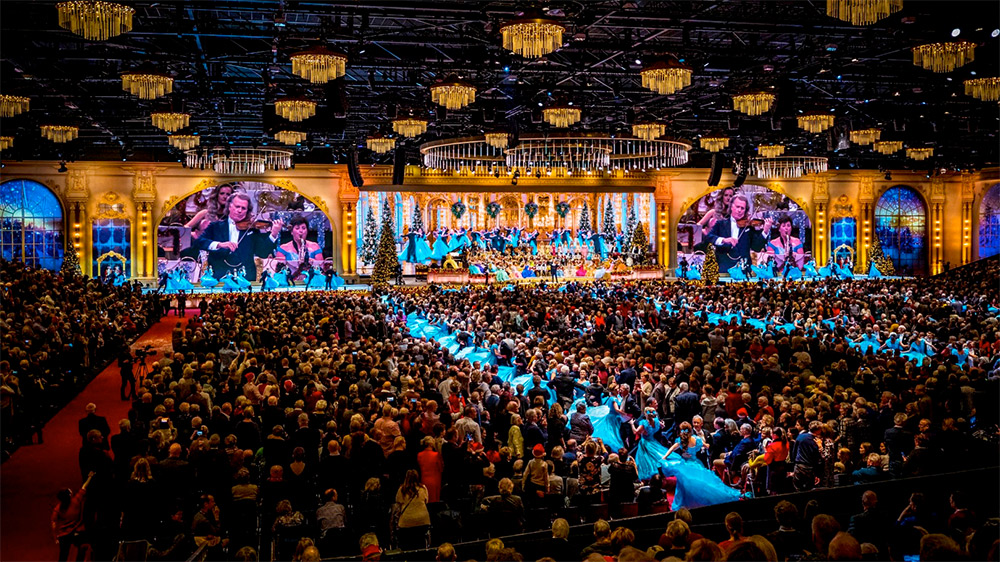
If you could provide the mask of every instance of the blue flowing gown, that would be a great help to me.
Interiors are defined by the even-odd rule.
[[[439,236],[435,241],[433,247],[431,258],[438,261],[442,261],[444,258],[450,251],[448,244],[444,242],[443,238]]]
[[[611,404],[614,402],[615,398],[611,396],[606,396],[602,405],[596,406],[588,406],[586,412],[591,420],[593,428],[593,438],[600,438],[610,451],[616,451],[624,446],[619,431],[621,422],[619,414],[615,412]],[[575,403],[572,410],[575,411]]]
[[[325,277],[323,273],[315,270],[308,284],[308,288],[317,289],[325,289]]]
[[[662,426],[660,421],[654,418],[652,425],[647,419],[641,420],[637,425],[644,430],[638,442],[634,455],[640,480],[647,480],[659,472],[662,458],[666,453],[668,449],[658,442],[654,436]]]
[[[705,467],[696,455],[702,448],[702,439],[695,437],[695,446],[688,448],[685,452],[689,458],[684,458],[681,452],[684,449],[678,449],[665,460],[661,460],[661,467],[664,475],[676,477],[677,482],[672,507],[673,511],[682,507],[693,508],[735,501],[741,499],[741,493],[737,490],[726,485],[711,471]]]
[[[231,291],[235,291],[241,288],[235,277],[230,273],[223,277],[223,281],[224,289]]]
[[[210,289],[214,288],[219,282],[212,274],[211,270],[201,277],[200,284],[204,287]]]

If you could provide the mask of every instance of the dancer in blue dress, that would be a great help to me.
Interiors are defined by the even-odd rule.
[[[918,334],[914,340],[911,343],[908,351],[901,353],[901,356],[913,361],[918,365],[921,365],[926,358],[935,354],[935,350],[922,335]]]
[[[200,283],[203,287],[211,290],[220,283],[213,275],[213,271],[211,266],[207,266],[205,274],[201,278]]]
[[[536,230],[531,231],[533,232],[528,233],[527,242],[531,248],[532,255],[537,255],[538,253],[537,240],[539,236],[539,232]]]
[[[222,279],[223,286],[225,290],[230,291],[236,291],[240,290],[240,285],[237,281],[233,271],[229,271]]]
[[[559,246],[561,241],[561,229],[555,228],[548,234],[548,239],[551,253],[558,253]]]
[[[318,267],[314,267],[308,284],[308,289],[325,289],[325,276],[322,270]]]
[[[250,289],[251,285],[250,281],[246,277],[246,271],[244,267],[241,267],[236,271],[235,280],[240,290]]]
[[[870,350],[873,353],[881,347],[881,343],[878,335],[872,332],[871,328],[866,328],[864,334],[856,340],[848,342],[849,346],[855,348],[859,348],[863,354],[867,354]]]
[[[631,424],[638,441],[634,455],[640,480],[648,480],[659,471],[661,460],[667,453],[667,448],[658,442],[655,437],[662,427],[661,422],[657,417],[655,409],[648,406],[645,410],[643,419],[637,423],[633,420]]]
[[[606,258],[607,251],[604,242],[604,235],[596,231],[591,232],[591,242],[593,246],[594,253],[599,256],[601,260],[607,259]]]
[[[431,258],[437,261],[443,261],[445,257],[450,251],[448,243],[445,239],[446,229],[439,229],[437,232],[437,236],[434,242]]]
[[[410,230],[404,237],[406,241],[404,249],[399,255],[401,261],[413,263],[424,263],[431,258],[432,252],[426,242],[426,238],[421,230]]]
[[[190,291],[194,288],[193,284],[189,281],[187,272],[184,268],[179,266],[173,270],[174,278],[174,286],[176,290]]]
[[[696,456],[705,446],[701,438],[692,436],[692,426],[686,421],[680,424],[680,436],[661,458],[661,468],[665,476],[675,476],[677,481],[672,507],[673,511],[682,507],[693,508],[740,500],[741,496],[739,491],[726,485],[711,471],[707,469]]]

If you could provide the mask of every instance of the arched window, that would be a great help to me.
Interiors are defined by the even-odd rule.
[[[896,186],[887,190],[880,198],[875,207],[875,231],[884,254],[892,260],[896,272],[902,274],[922,275],[927,273],[926,235],[927,231],[927,209],[920,195],[908,186]]]
[[[29,180],[12,180],[0,184],[0,254],[4,259],[21,261],[28,265],[54,270],[60,269],[64,253],[62,208],[57,198],[45,185]]]
[[[979,258],[986,258],[1000,253],[1000,184],[996,184],[985,193],[980,203],[979,230]]]

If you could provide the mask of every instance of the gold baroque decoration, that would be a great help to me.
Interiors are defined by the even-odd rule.
[[[96,259],[99,268],[102,265],[104,261],[110,258],[116,258],[120,260],[124,265],[128,260],[122,255],[114,251],[108,251]]]
[[[840,195],[835,203],[831,207],[830,216],[831,220],[844,217],[854,217],[853,204],[846,195]]]

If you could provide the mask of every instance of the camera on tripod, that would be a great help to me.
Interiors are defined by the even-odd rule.
[[[150,343],[133,351],[133,354],[136,360],[144,360],[148,356],[155,356],[157,352]]]

